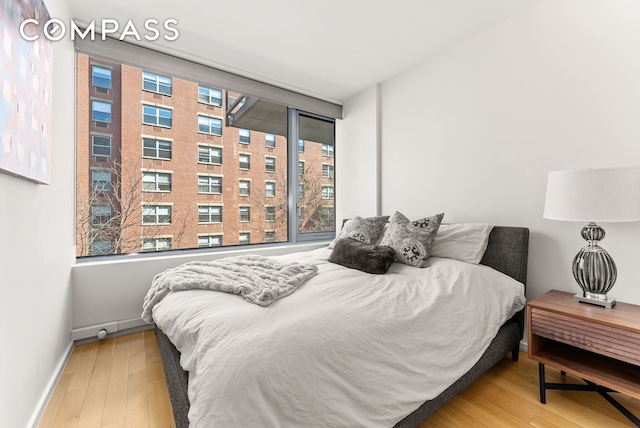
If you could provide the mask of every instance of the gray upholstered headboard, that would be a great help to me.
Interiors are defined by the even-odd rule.
[[[480,263],[506,274],[520,282],[526,285],[528,256],[529,229],[520,227],[495,226],[490,234],[488,247]]]

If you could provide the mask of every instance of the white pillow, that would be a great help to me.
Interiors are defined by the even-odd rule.
[[[441,224],[433,242],[431,252],[431,257],[449,258],[476,264],[480,263],[488,245],[489,235],[494,226],[482,223],[461,223],[459,224]]]

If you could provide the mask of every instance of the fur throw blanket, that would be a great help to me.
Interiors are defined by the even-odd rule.
[[[315,265],[307,265],[294,262],[282,263],[277,260],[257,255],[230,257],[208,262],[196,261],[187,263],[160,273],[154,277],[151,287],[144,300],[143,306],[142,319],[148,323],[153,323],[152,314],[153,307],[159,302],[171,291],[202,289],[227,292],[240,295],[249,302],[262,306],[268,306],[276,300],[292,293],[304,282],[315,275],[318,269]]]

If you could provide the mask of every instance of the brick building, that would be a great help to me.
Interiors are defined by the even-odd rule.
[[[288,241],[287,137],[258,130],[225,126],[227,109],[239,95],[224,90],[78,54],[77,59],[77,162],[77,256],[83,256],[274,242]],[[299,156],[299,176],[300,228],[321,229],[334,226],[333,171],[333,145],[300,140],[298,144]]]

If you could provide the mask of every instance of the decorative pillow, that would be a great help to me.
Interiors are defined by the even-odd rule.
[[[486,250],[493,225],[481,223],[461,223],[459,224],[441,224],[433,241],[431,252],[431,257],[438,257],[449,258],[471,263],[479,264]]]
[[[346,237],[338,240],[329,258],[330,262],[342,265],[349,268],[356,269],[373,274],[385,274],[395,259],[395,251],[389,247],[363,243],[353,238]]]
[[[367,244],[374,244],[381,235],[385,225],[390,217],[388,216],[380,216],[364,218],[357,216],[352,219],[345,222],[341,230],[333,241],[329,245],[330,249],[334,247],[338,240],[346,237],[350,237]]]
[[[444,215],[443,213],[413,221],[412,222],[400,212],[396,211],[390,218],[382,239],[380,245],[392,247],[396,252],[396,261],[416,267],[422,268],[426,267],[431,253],[432,242],[437,232]]]

